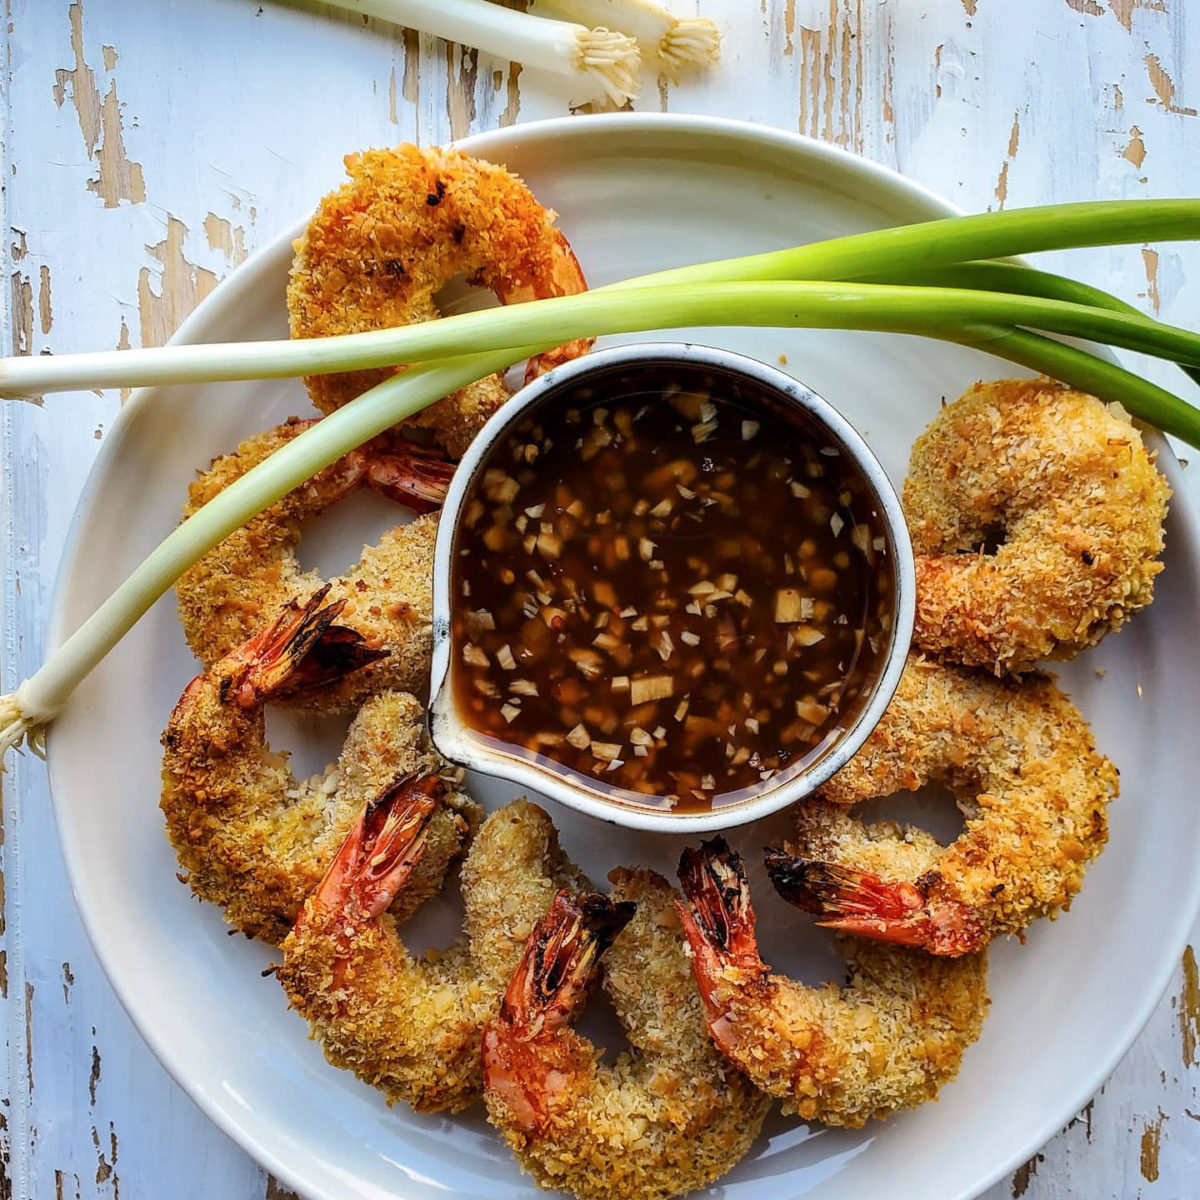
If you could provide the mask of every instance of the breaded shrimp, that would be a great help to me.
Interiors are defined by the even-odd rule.
[[[566,1190],[582,1200],[659,1200],[699,1189],[721,1177],[745,1155],[760,1129],[771,1101],[728,1064],[710,1043],[674,907],[675,890],[653,872],[618,869],[611,873],[612,897],[561,893],[528,942],[499,1013],[484,1030],[483,1055],[489,1118],[541,1186]],[[610,1065],[598,1062],[595,1047],[571,1027],[583,1004],[594,966],[611,941],[604,963],[604,984],[633,1048]]]
[[[1044,658],[1067,659],[1095,643],[1152,600],[1154,578],[1159,572],[1169,489],[1130,419],[1116,407],[1045,380],[1012,380],[977,384],[938,414],[914,444],[902,497],[916,555],[917,607],[914,639],[921,648],[948,661],[984,667],[998,675],[1028,670]]]
[[[486,818],[462,869],[466,938],[443,952],[414,958],[399,937],[399,922],[383,909],[407,889],[421,847],[381,834],[390,811],[399,814],[407,800],[393,795],[385,804],[366,813],[355,826],[283,946],[284,960],[276,972],[296,1010],[307,1020],[331,1064],[348,1069],[386,1093],[389,1103],[401,1099],[419,1111],[460,1110],[477,1098],[482,1088],[480,1042],[483,1026],[496,1013],[507,980],[519,960],[524,942],[560,887],[575,884],[582,878],[561,852],[552,822],[541,809],[521,799]],[[423,827],[412,827],[409,841],[422,835]]]
[[[178,579],[176,593],[185,634],[194,653],[208,666],[225,657],[296,598],[302,602],[326,585],[316,570],[303,571],[295,555],[306,523],[361,486],[384,487],[394,461],[374,444],[339,459],[231,534]],[[277,703],[324,711],[353,711],[375,693],[388,688],[427,695],[432,647],[432,564],[438,519],[432,513],[386,532],[376,545],[365,547],[358,563],[328,585],[330,602],[342,602],[338,625],[354,631],[373,652],[370,661],[316,686],[308,679],[299,688],[284,684],[272,698]],[[184,520],[314,422],[293,420],[247,439],[231,454],[220,457],[190,486]]]
[[[772,973],[758,953],[748,885],[740,857],[719,839],[684,852],[679,872],[687,902],[679,908],[712,1038],[719,1049],[761,1089],[782,1098],[784,1112],[833,1125],[856,1127],[936,1097],[939,1088],[957,1074],[964,1050],[978,1038],[987,1006],[985,954],[940,960],[915,950],[841,937],[838,944],[847,961],[847,983],[812,987]],[[918,833],[909,847],[909,857],[932,862],[937,843]]]
[[[408,773],[456,775],[427,744],[422,708],[411,695],[383,691],[366,704],[352,723],[336,767],[305,782],[296,781],[283,756],[272,752],[264,741],[264,705],[285,682],[325,676],[354,644],[352,632],[333,624],[345,601],[325,605],[323,589],[302,605],[287,607],[272,624],[189,683],[176,706],[164,734],[162,806],[169,836],[194,893],[223,907],[227,921],[246,933],[277,945],[288,933],[304,901],[316,885],[365,802]],[[406,915],[439,890],[447,871],[482,815],[476,803],[450,783],[434,811],[422,864],[400,902]]]
[[[344,159],[350,181],[324,198],[299,241],[287,294],[292,337],[322,337],[426,321],[438,317],[437,292],[458,275],[491,290],[503,304],[586,291],[586,281],[567,240],[554,225],[554,214],[541,206],[521,180],[503,168],[455,150],[406,144],[391,150],[370,150]],[[406,424],[426,428],[456,459],[509,393],[495,375],[438,402]],[[393,374],[386,369],[309,377],[306,382],[316,407],[327,413]],[[529,376],[587,350],[587,341],[577,341],[530,361]]]
[[[886,714],[857,755],[823,788],[823,800],[797,806],[797,839],[785,850],[768,854],[768,871],[782,896],[824,915],[822,925],[950,955],[976,950],[995,935],[1019,933],[1035,918],[1056,915],[1078,891],[1085,871],[1107,841],[1107,805],[1119,790],[1114,764],[1096,751],[1090,728],[1070,700],[1044,674],[1000,681],[985,673],[940,665],[912,656]],[[967,818],[962,834],[919,871],[906,870],[896,857],[897,831],[893,825],[865,826],[844,811],[867,799],[921,787],[933,780],[948,785]]]

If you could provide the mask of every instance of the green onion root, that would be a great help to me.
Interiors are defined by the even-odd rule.
[[[640,53],[636,38],[612,28],[595,28],[533,15],[484,0],[327,0],[336,6],[354,13],[369,15],[506,58],[530,68],[550,72],[586,83],[592,92],[601,92],[617,105],[637,96]]]

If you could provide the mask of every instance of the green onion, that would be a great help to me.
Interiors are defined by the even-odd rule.
[[[307,430],[227,488],[176,529],[14,695],[0,698],[0,760],[9,747],[27,744],[37,753],[44,753],[44,728],[59,713],[77,686],[183,572],[238,527],[324,467],[362,443],[457,388],[552,346],[553,341],[415,367],[387,380]],[[1120,400],[1127,409],[1200,445],[1200,411],[1152,384],[1086,352],[1034,334],[997,327],[945,325],[934,335],[980,349],[1042,372],[1107,399]]]
[[[953,339],[971,347],[1011,361],[1107,401],[1118,403],[1132,415],[1195,446],[1200,446],[1200,410],[1168,391],[1117,365],[1081,349],[1031,332],[1014,330],[981,340],[967,336]]]
[[[910,274],[964,262],[977,269],[977,259],[1101,244],[1200,237],[1200,200],[1102,202],[1041,207],[943,219],[845,237],[760,255],[712,262],[628,280],[573,297],[536,302],[521,309],[560,304],[570,314],[574,302],[582,302],[585,315],[600,295],[637,287],[687,285],[686,297],[699,285],[728,281],[841,280],[885,276],[890,281],[906,281]],[[451,326],[456,332],[443,343],[444,327],[466,315],[427,326],[306,341],[178,346],[80,355],[19,357],[0,360],[0,397],[41,395],[52,391],[309,374],[418,361],[441,349],[427,350],[419,332],[436,329],[434,345],[458,353],[475,327]],[[1073,296],[1081,303],[1112,310],[1120,301],[1092,302],[1104,294],[1075,283]],[[618,325],[588,330],[583,319],[584,334],[562,334],[562,338],[619,330]],[[504,321],[513,310],[489,314]],[[630,323],[625,328],[665,327]],[[1043,282],[1056,278],[1038,273]],[[666,295],[660,306],[670,308]]]
[[[939,219],[831,239],[798,247],[668,270],[611,286],[618,287],[756,279],[852,279],[869,277],[885,270],[892,275],[954,263],[1073,248],[1193,239],[1200,236],[1200,199],[1099,201],[1034,207]]]
[[[888,271],[872,277],[869,282],[965,288],[1034,296],[1140,316],[1140,310],[1105,291],[1063,276],[1012,263],[988,261],[957,264],[921,271],[912,271],[897,277]],[[1200,370],[1179,361],[1180,368],[1196,382],[1200,384]]]
[[[1066,277],[1015,263],[991,260],[959,263],[905,272],[885,271],[862,278],[858,281],[885,284],[961,288],[1031,296],[1139,315],[1141,311],[1100,289]]]
[[[463,345],[484,353],[534,341],[554,345],[583,337],[692,325],[833,328],[903,333],[960,340],[959,331],[972,325],[1024,327],[1103,342],[1178,362],[1200,365],[1200,335],[1133,313],[1028,296],[963,289],[872,284],[780,281],[605,289],[452,316],[434,322],[325,338],[199,345],[66,356],[22,357],[0,361],[0,395],[35,389],[51,391],[316,374],[428,361],[461,354]]]

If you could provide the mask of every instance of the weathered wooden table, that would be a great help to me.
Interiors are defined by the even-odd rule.
[[[345,151],[410,139],[429,142],[569,110],[571,98],[546,77],[380,23],[257,0],[7,0],[0,40],[5,109],[0,177],[5,206],[3,309],[13,352],[34,354],[162,342],[219,279],[338,181]],[[1072,199],[1196,194],[1200,153],[1200,29],[1190,0],[701,0],[728,35],[718,71],[679,87],[647,85],[638,107],[720,114],[805,132],[891,165],[971,210]],[[63,877],[42,764],[26,756],[3,777],[6,920],[0,970],[7,1036],[0,1197],[269,1198],[287,1194],[198,1112],[141,1043],[97,967]],[[989,1197],[1180,1200],[1200,1195],[1200,983],[1191,949],[1148,1028],[1113,1077],[1079,1117]],[[76,395],[2,407],[3,674],[6,691],[40,664],[44,625],[65,530],[86,472],[122,397]],[[1200,282],[1200,247],[1154,246],[1073,256],[1073,271],[1162,315],[1194,326]]]

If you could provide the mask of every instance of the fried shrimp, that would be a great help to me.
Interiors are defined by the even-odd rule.
[[[1041,658],[1067,659],[1095,643],[1151,601],[1164,539],[1163,529],[1169,490],[1140,434],[1123,412],[1087,395],[1044,380],[1011,380],[977,384],[939,413],[913,446],[903,499],[916,557],[916,644],[945,660],[984,667],[998,675],[1032,669]]]
[[[847,983],[810,987],[771,972],[758,953],[748,885],[740,857],[719,839],[683,853],[679,872],[687,902],[679,907],[711,1035],[717,1047],[761,1089],[782,1099],[784,1111],[832,1125],[856,1127],[935,1097],[941,1085],[956,1076],[964,1050],[978,1038],[987,1004],[985,954],[942,960],[914,950],[850,938],[838,939],[847,963]],[[909,852],[932,862],[937,844],[916,836]]]
[[[566,238],[554,225],[554,214],[539,205],[523,182],[504,168],[451,149],[402,145],[393,150],[371,150],[345,158],[349,181],[324,199],[297,245],[287,296],[292,337],[321,337],[421,322],[439,317],[436,293],[459,274],[491,291],[504,304],[586,291],[584,276]],[[425,428],[456,459],[508,394],[500,378],[493,375],[435,404],[406,424]],[[305,381],[315,405],[327,413],[387,378],[391,369],[312,376]],[[585,351],[588,343],[579,340],[530,361],[529,376]]]
[[[614,870],[612,898],[562,893],[531,935],[498,1014],[486,1027],[482,1044],[489,1118],[541,1186],[569,1191],[582,1200],[655,1200],[699,1189],[721,1177],[744,1156],[758,1133],[770,1102],[739,1072],[731,1069],[709,1040],[673,904],[675,893],[663,878],[647,871]],[[598,959],[612,942],[604,961],[604,984],[633,1048],[611,1065],[599,1062],[596,1048],[572,1028]]]
[[[1057,915],[1078,891],[1085,871],[1107,841],[1107,806],[1118,791],[1117,771],[1096,749],[1090,728],[1067,696],[1045,675],[1008,680],[910,657],[893,701],[862,749],[823,789],[823,800],[798,806],[796,843],[768,855],[768,873],[784,898],[823,914],[825,926],[952,956],[975,950],[995,935],[1020,933],[1035,918]],[[903,859],[903,843],[919,834],[887,823],[865,826],[844,811],[868,799],[916,789],[932,781],[948,786],[967,819],[961,836],[918,870]]]
[[[478,833],[462,869],[466,938],[445,951],[416,958],[400,940],[398,920],[385,909],[408,889],[421,858],[426,818],[412,819],[408,805],[429,806],[416,784],[405,794],[394,793],[363,812],[283,945],[284,960],[276,972],[296,1010],[307,1019],[328,1060],[385,1091],[389,1102],[402,1099],[419,1111],[460,1110],[478,1096],[482,1087],[480,1048],[483,1026],[494,1014],[528,935],[562,886],[576,886],[582,878],[561,852],[553,825],[544,811],[522,799],[489,816]]]
[[[395,692],[379,693],[361,709],[351,726],[336,767],[305,782],[296,781],[283,756],[272,752],[264,739],[264,705],[286,682],[327,677],[339,656],[354,652],[354,633],[333,624],[345,602],[326,604],[324,589],[302,604],[286,608],[269,626],[195,678],[183,692],[164,733],[162,806],[169,836],[194,893],[223,907],[227,921],[246,933],[277,945],[288,933],[305,900],[321,878],[365,802],[411,771],[436,774],[450,770],[425,741],[422,706],[411,696]],[[449,785],[431,817],[424,857],[398,907],[407,915],[441,888],[443,877],[479,821],[480,809],[467,795]]]
[[[326,585],[317,571],[303,571],[295,555],[306,523],[364,485],[386,490],[394,460],[381,450],[368,447],[344,456],[231,534],[179,578],[176,593],[185,634],[194,653],[208,666],[220,661],[297,598],[303,602],[327,585],[330,601],[342,604],[337,626],[350,631],[373,653],[355,670],[343,670],[319,685],[307,677],[299,687],[283,683],[272,700],[294,706],[329,711],[352,711],[382,689],[393,689],[426,695],[432,649],[432,564],[438,519],[430,514],[390,530],[345,574]],[[313,423],[294,420],[245,440],[233,453],[219,458],[190,488],[184,519]]]

